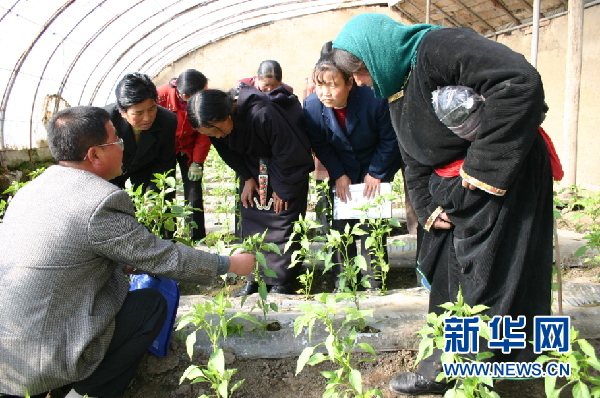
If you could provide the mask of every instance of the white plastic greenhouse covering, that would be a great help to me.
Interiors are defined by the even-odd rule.
[[[281,20],[335,9],[377,4],[382,2],[364,1],[299,0],[293,1],[259,0],[43,0],[0,0],[0,38],[2,55],[0,59],[0,86],[3,90],[0,112],[0,150],[11,148],[35,148],[38,140],[46,138],[42,122],[59,107],[81,105],[103,106],[111,102],[115,84],[125,73],[137,71],[154,76],[170,63],[207,44],[246,30]]]

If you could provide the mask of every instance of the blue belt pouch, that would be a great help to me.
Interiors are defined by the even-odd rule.
[[[167,315],[164,326],[151,346],[148,348],[152,353],[161,358],[167,355],[174,325],[180,296],[180,292],[177,283],[173,280],[161,277],[155,277],[145,274],[140,275],[132,275],[131,280],[130,291],[146,288],[152,288],[157,290],[163,295],[167,302],[168,306]]]

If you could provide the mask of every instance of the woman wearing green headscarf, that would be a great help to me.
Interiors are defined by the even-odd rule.
[[[388,98],[392,120],[407,167],[405,174],[411,200],[424,230],[418,261],[418,268],[431,290],[429,311],[441,314],[440,304],[455,301],[460,286],[467,305],[488,305],[487,316],[526,316],[524,347],[503,354],[495,342],[479,349],[495,353],[491,361],[531,361],[535,356],[532,348],[534,315],[550,315],[553,217],[552,212],[552,178],[547,146],[538,132],[544,99],[541,77],[523,56],[496,42],[486,39],[469,28],[442,28],[430,25],[406,26],[382,14],[362,14],[350,19],[334,41],[334,58],[337,65],[354,76],[357,83],[372,86],[376,96]],[[472,89],[484,101],[467,120],[477,120],[478,126],[465,137],[439,120],[432,104],[432,93],[440,87],[461,86]],[[416,371],[399,375],[390,382],[390,388],[397,393],[416,395],[442,393],[450,387],[444,382],[434,382],[441,369],[440,352],[436,351],[431,357],[420,363]]]

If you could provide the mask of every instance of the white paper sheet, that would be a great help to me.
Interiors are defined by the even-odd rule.
[[[334,219],[359,219],[364,215],[364,211],[356,209],[370,202],[374,202],[375,198],[369,200],[363,196],[364,186],[366,184],[354,184],[349,186],[352,199],[345,203],[334,196],[333,215]],[[366,218],[392,218],[392,201],[385,201],[380,205],[375,207],[371,207],[367,213]],[[392,188],[390,183],[380,183],[380,194],[392,193]]]

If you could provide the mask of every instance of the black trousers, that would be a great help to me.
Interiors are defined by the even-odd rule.
[[[206,238],[204,209],[203,202],[202,179],[198,181],[190,181],[188,177],[188,158],[186,154],[182,153],[178,153],[176,157],[180,169],[184,190],[184,197],[187,203],[195,209],[187,221],[188,222],[192,221],[196,223],[197,227],[193,229],[191,238],[196,241]]]
[[[155,339],[164,324],[167,311],[167,303],[161,293],[154,289],[141,289],[130,292],[115,319],[116,323],[114,334],[105,356],[97,369],[86,379],[73,383],[73,387],[77,393],[94,397],[111,396],[120,396],[124,394],[134,376],[141,359]]]

